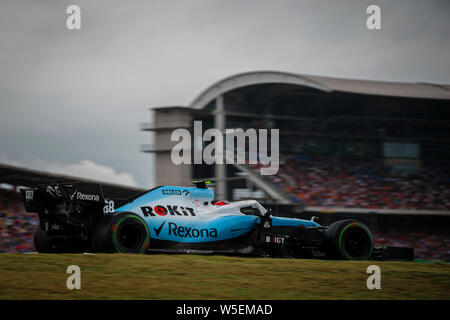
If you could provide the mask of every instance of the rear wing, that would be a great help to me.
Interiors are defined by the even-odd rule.
[[[45,209],[44,203],[41,199],[40,193],[38,192],[38,188],[21,188],[20,191],[25,208],[27,212],[38,212],[38,213]]]
[[[100,185],[78,182],[74,183],[62,183],[42,184],[32,188],[21,188],[20,191],[25,207],[28,212],[35,212],[39,213],[56,205],[65,204],[68,208],[73,207],[105,207],[105,199]]]

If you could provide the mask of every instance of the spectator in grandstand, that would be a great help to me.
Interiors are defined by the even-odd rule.
[[[20,197],[16,192],[0,190],[0,252],[34,251],[33,238],[33,234],[37,221],[37,215],[33,213],[27,213],[25,210]]]
[[[295,157],[286,161],[281,167],[277,176],[267,176],[275,186],[293,195],[298,202],[302,202],[309,206],[341,207],[379,209],[415,209],[438,210],[450,210],[450,172],[448,168],[423,168],[414,175],[404,175],[400,173],[393,173],[386,167],[374,162],[329,162],[321,160],[309,160]]]
[[[412,232],[392,230],[386,233],[374,233],[375,244],[378,245],[392,246],[409,247],[413,247],[415,250],[415,258],[419,259],[432,260],[450,261],[450,238],[448,235],[431,233],[432,231]]]

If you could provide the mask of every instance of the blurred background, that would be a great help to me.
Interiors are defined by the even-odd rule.
[[[350,1],[338,6],[332,1],[258,1],[258,6],[250,2],[200,1],[134,1],[126,4],[116,1],[77,2],[81,9],[82,30],[69,30],[65,27],[66,9],[72,1],[25,1],[3,1],[0,16],[0,185],[0,252],[33,251],[32,234],[37,221],[35,215],[26,213],[17,192],[21,186],[71,179],[103,183],[106,195],[133,194],[161,184],[188,185],[195,178],[213,178],[217,200],[257,199],[278,215],[309,218],[314,214],[323,225],[347,217],[357,218],[372,227],[377,244],[415,247],[417,259],[450,260],[450,65],[450,9],[448,1],[376,1],[381,9],[382,30],[368,30],[366,8],[372,1]],[[172,130],[179,128],[191,130],[195,120],[202,121],[204,128],[280,129],[280,170],[275,176],[260,176],[259,165],[248,164],[220,165],[174,165],[170,159]],[[248,149],[234,151],[248,156]]]

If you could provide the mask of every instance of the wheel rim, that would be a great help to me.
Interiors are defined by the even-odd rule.
[[[128,250],[131,250],[139,247],[139,244],[142,237],[141,236],[141,231],[134,225],[130,223],[131,224],[125,224],[121,229],[118,235],[118,241],[120,246]]]
[[[369,258],[371,254],[373,247],[371,240],[371,238],[366,231],[358,225],[348,225],[342,230],[339,243],[340,248],[343,255],[347,258],[353,260],[364,260]]]

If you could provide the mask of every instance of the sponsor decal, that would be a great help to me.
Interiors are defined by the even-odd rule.
[[[52,224],[51,227],[52,230],[60,230],[60,226],[56,224]]]
[[[162,194],[167,195],[181,195],[181,191],[180,190],[166,189],[164,190],[162,190]]]
[[[71,200],[73,200],[77,192],[76,190],[72,193],[74,194],[70,194],[69,196]]]
[[[165,216],[167,213],[167,211],[165,207],[163,206],[159,206],[159,205],[154,207],[154,212],[159,215],[161,216]]]
[[[226,201],[218,201],[214,203],[213,204],[213,205],[218,206],[224,206],[230,204]]]
[[[34,191],[32,190],[26,190],[25,193],[25,199],[28,200],[33,200],[34,195]]]
[[[104,214],[106,214],[111,213],[115,211],[115,204],[113,200],[105,200],[105,204],[103,210]]]
[[[101,198],[97,195],[93,194],[86,194],[79,192],[77,192],[77,196],[76,198],[77,200],[92,201],[99,201],[100,199]]]
[[[266,236],[266,243],[285,244],[284,243],[285,240],[284,237],[280,236]]]
[[[157,228],[153,228],[156,234],[156,236],[160,236],[159,235],[166,221],[165,221]]]
[[[174,216],[196,216],[195,211],[193,208],[174,205],[167,205],[165,206],[161,205],[157,205],[153,207],[149,206],[146,206],[140,207],[143,214],[146,217],[159,215],[160,216],[165,216],[168,214]]]
[[[206,237],[217,238],[217,228],[201,229],[183,226],[179,226],[175,223],[171,222],[170,221],[168,225],[169,229],[169,235],[174,235],[178,237],[191,238]]]
[[[47,186],[46,192],[50,194],[52,196],[56,198],[57,197],[61,197],[62,195],[60,190],[58,186]]]

